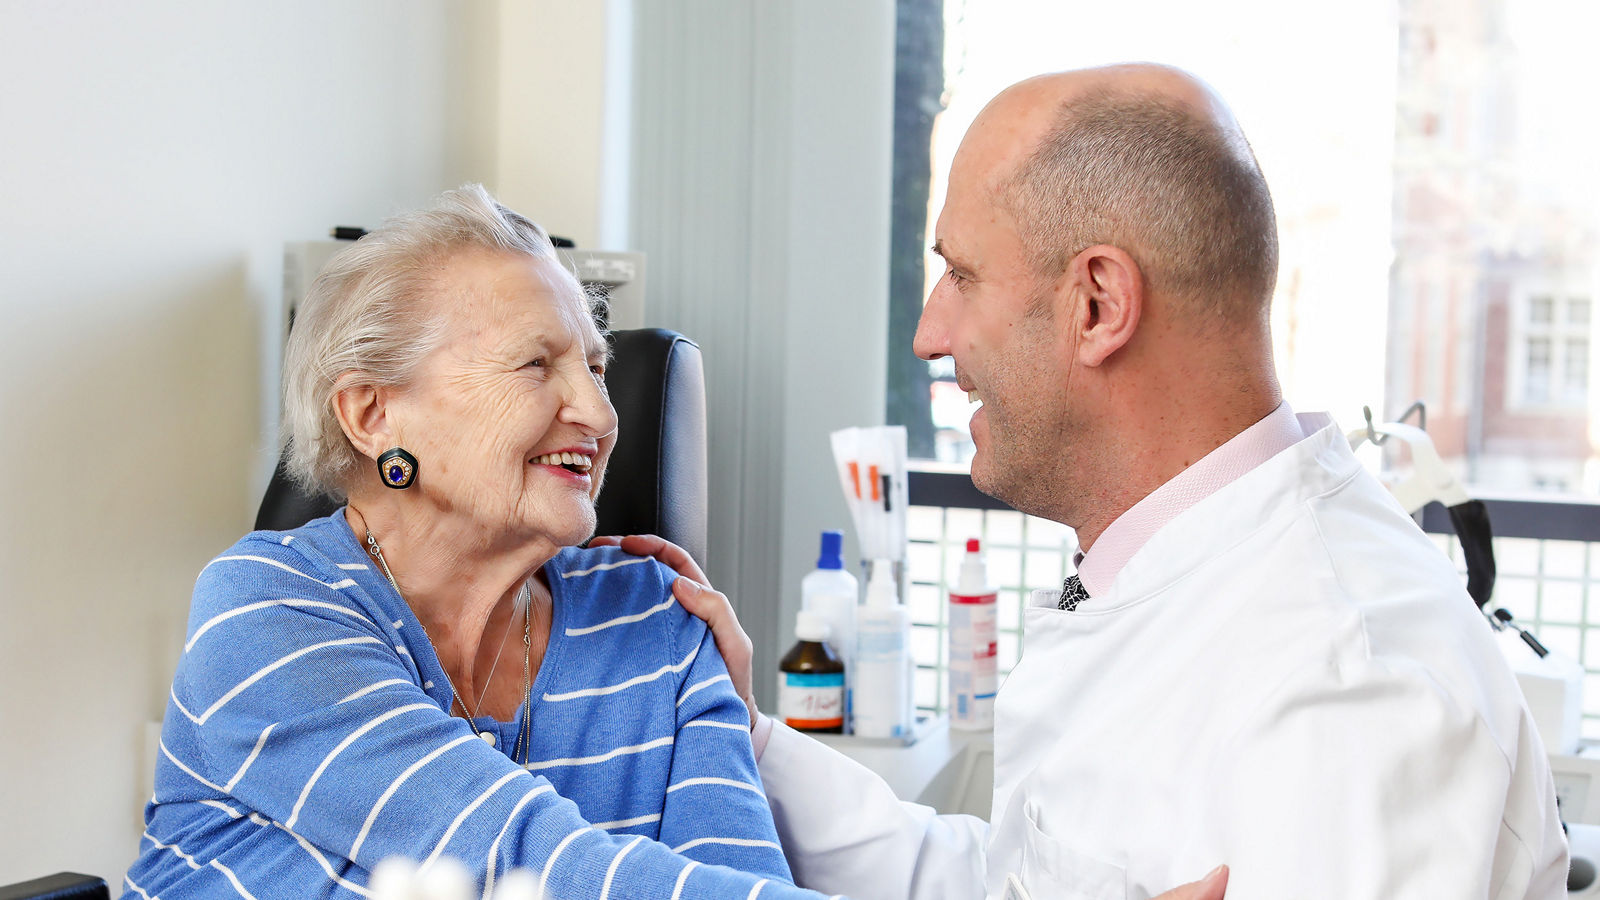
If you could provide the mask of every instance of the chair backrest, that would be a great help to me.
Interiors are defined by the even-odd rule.
[[[606,377],[608,392],[617,411],[619,434],[597,505],[598,534],[655,533],[683,547],[703,568],[706,564],[708,490],[705,384],[700,348],[682,335],[665,329],[635,329],[610,333],[614,356]],[[331,512],[339,505],[330,495],[306,493],[293,482],[280,460],[256,517],[257,530],[288,530]]]
[[[110,900],[109,890],[105,880],[95,876],[64,872],[24,882],[0,887],[0,900]]]

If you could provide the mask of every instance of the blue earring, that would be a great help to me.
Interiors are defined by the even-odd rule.
[[[396,489],[405,489],[411,486],[415,481],[418,465],[416,458],[404,449],[395,447],[381,454],[376,461],[381,480],[388,487]]]

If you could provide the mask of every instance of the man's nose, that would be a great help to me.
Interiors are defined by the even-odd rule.
[[[913,350],[918,357],[927,360],[933,360],[949,355],[949,341],[948,328],[944,318],[946,305],[941,295],[941,290],[936,286],[924,306],[913,341]]]

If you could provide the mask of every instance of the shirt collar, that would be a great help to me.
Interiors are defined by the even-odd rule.
[[[1295,444],[1306,436],[1288,402],[1282,402],[1267,416],[1245,429],[1136,503],[1110,524],[1088,551],[1074,554],[1079,576],[1091,597],[1105,595],[1122,569],[1156,532],[1184,511]]]

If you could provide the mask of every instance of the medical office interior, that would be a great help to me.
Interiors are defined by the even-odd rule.
[[[822,0],[808,3],[477,0],[470,2],[101,3],[0,0],[0,274],[0,661],[0,885],[61,871],[90,872],[117,886],[137,851],[155,744],[197,571],[251,526],[275,463],[287,247],[423,205],[443,190],[472,181],[581,248],[642,253],[641,323],[684,333],[704,352],[708,422],[708,576],[731,597],[756,648],[757,698],[769,710],[823,529],[843,530],[845,568],[867,579],[829,436],[852,426],[903,425],[910,462],[898,571],[910,625],[912,725],[900,740],[829,738],[888,775],[903,797],[985,815],[987,736],[949,730],[948,601],[969,538],[981,539],[998,593],[996,663],[1002,679],[1022,651],[1021,608],[1029,589],[1061,584],[1077,545],[1069,529],[1008,511],[970,487],[967,401],[949,368],[910,355],[911,331],[939,262],[926,252],[950,159],[971,118],[1000,88],[1030,74],[1138,58],[1173,63],[1208,79],[1233,105],[1273,189],[1283,246],[1273,322],[1280,378],[1297,410],[1329,409],[1358,442],[1367,420],[1423,426],[1424,445],[1363,441],[1369,464],[1396,482],[1425,469],[1487,507],[1498,574],[1486,610],[1504,608],[1550,655],[1536,654],[1517,631],[1506,647],[1544,729],[1568,823],[1600,825],[1600,683],[1600,380],[1591,362],[1600,278],[1600,124],[1590,46],[1600,12],[1569,0],[1357,0],[1329,18],[1269,0],[1090,4],[1015,0]],[[1418,515],[1467,576],[1467,560],[1437,504]]]

